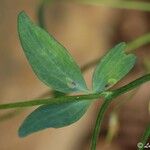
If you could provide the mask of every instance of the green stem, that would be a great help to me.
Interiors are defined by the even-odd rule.
[[[148,140],[150,137],[150,124],[149,124],[144,133],[140,142],[140,143],[144,144],[143,145],[140,149],[139,147],[139,150],[143,150],[145,148],[143,147],[147,145],[146,144]]]
[[[113,99],[117,97],[118,95],[122,95],[122,94],[126,93],[131,90],[148,81],[150,81],[150,74],[146,74],[148,75],[145,75],[130,83],[118,89],[114,90],[111,96],[111,99]]]
[[[78,0],[78,2],[85,4],[99,5],[103,5],[109,7],[123,9],[139,10],[140,11],[150,11],[150,3],[146,2],[137,1],[121,0],[113,1],[115,0],[86,0],[80,1]]]
[[[106,99],[113,99],[120,95],[121,95],[131,90],[148,81],[150,81],[150,74],[148,74],[144,76],[139,78],[136,80],[118,89],[111,91],[105,91],[101,93],[92,94],[82,95],[69,96],[65,96],[54,98],[49,98],[33,100],[20,102],[13,103],[3,104],[0,105],[0,109],[18,108],[23,107],[28,107],[40,105],[51,104],[51,105],[55,104],[59,104],[71,102],[77,101],[88,100],[97,99],[101,97],[105,98]]]
[[[146,33],[148,34],[143,34],[145,35],[141,36],[133,41],[128,43],[128,50],[126,50],[130,52],[133,51],[138,48],[149,43],[150,43],[150,33]]]
[[[49,3],[51,3],[55,0],[43,0],[40,4],[38,8],[37,14],[39,26],[44,29],[46,30],[46,25],[44,15],[45,6]]]
[[[39,26],[44,29],[46,29],[45,21],[44,16],[44,15],[45,1],[43,1],[42,3],[41,1],[40,7],[39,5],[38,12],[37,13]]]
[[[144,76],[139,78],[136,80],[118,89],[111,91],[111,94],[106,97],[105,95],[104,99],[105,97],[105,100],[102,105],[98,114],[95,126],[93,133],[91,145],[91,150],[96,150],[96,146],[99,135],[101,124],[102,121],[105,113],[109,105],[114,99],[120,95],[121,95],[131,90],[148,81],[150,81],[150,74],[148,74]]]
[[[55,98],[51,98],[39,99],[26,101],[13,103],[3,104],[0,105],[0,109],[8,109],[13,108],[28,107],[36,106],[41,105],[51,104],[51,105],[55,104],[59,104],[71,102],[75,101],[86,100],[96,99],[100,97],[101,97],[102,94],[87,94],[89,95],[84,95],[68,96],[64,96]]]
[[[100,128],[104,115],[104,114],[109,106],[109,105],[111,101],[108,99],[109,100],[105,100],[102,105],[100,110],[99,111],[96,122],[92,137],[91,148],[91,150],[96,150],[97,141],[99,136]]]

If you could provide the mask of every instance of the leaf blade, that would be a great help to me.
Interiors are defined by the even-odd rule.
[[[108,88],[108,86],[111,86],[115,84],[127,74],[133,67],[135,63],[136,58],[135,55],[131,54],[127,55],[124,51],[126,47],[126,44],[123,42],[117,45],[113,48],[102,58],[100,62],[97,66],[94,72],[93,77],[93,91],[96,92],[101,92]]]
[[[18,17],[18,31],[21,43],[22,46],[25,54],[33,70],[38,77],[42,82],[58,91],[66,93],[72,92],[87,91],[87,88],[83,77],[79,68],[74,60],[64,47],[59,43],[50,35],[45,31],[39,27],[32,23],[28,16],[24,13],[26,12],[21,12]]]
[[[48,128],[52,127],[53,128],[58,128],[62,127],[67,126],[77,121],[84,115],[91,103],[92,102],[86,101],[81,102],[66,103],[59,105],[45,105],[41,106],[31,113],[24,121],[19,129],[19,135],[20,137],[24,137],[35,132]]]

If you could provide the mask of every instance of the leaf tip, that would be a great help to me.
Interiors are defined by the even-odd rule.
[[[25,138],[23,137],[27,136],[27,134],[23,128],[21,127],[23,126],[21,126],[18,131],[18,136],[21,138]]]
[[[21,11],[18,15],[18,20],[17,18],[18,26],[19,27],[26,26],[28,24],[30,24],[30,19],[26,12],[25,11]],[[19,29],[20,28],[18,28],[18,29]]]
[[[27,15],[25,11],[21,11],[18,15],[18,20],[21,20],[19,19],[27,16]]]
[[[120,42],[118,45],[126,46],[127,45],[126,42],[122,41],[124,42]]]
[[[31,135],[31,133],[27,125],[26,126],[26,121],[24,119],[24,121],[20,126],[18,130],[18,136],[21,138],[23,138],[29,135],[30,133]]]
[[[119,49],[117,50],[121,50],[121,51],[126,49],[127,45],[126,42],[121,42],[115,46],[114,49],[117,48]]]

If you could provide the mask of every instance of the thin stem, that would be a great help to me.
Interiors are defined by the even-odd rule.
[[[96,150],[97,141],[99,136],[100,128],[104,115],[104,114],[108,108],[111,101],[109,100],[105,100],[102,105],[100,110],[99,111],[96,122],[92,137],[91,148],[91,150]]]
[[[139,78],[136,80],[118,89],[111,91],[105,91],[101,93],[91,94],[84,95],[66,96],[59,97],[53,98],[49,98],[33,100],[20,102],[13,103],[3,104],[0,105],[0,109],[18,108],[23,107],[28,107],[40,105],[51,104],[51,105],[55,104],[59,104],[71,102],[77,101],[88,100],[99,99],[97,98],[103,97],[105,99],[113,99],[120,95],[121,95],[131,90],[148,81],[150,81],[150,74],[148,74],[144,76]]]
[[[51,104],[51,105],[55,104],[59,104],[72,102],[75,101],[87,100],[96,99],[100,97],[101,97],[102,94],[87,94],[89,95],[84,95],[68,96],[64,96],[55,98],[51,98],[39,99],[26,101],[13,103],[3,104],[0,105],[0,109],[8,109],[13,108],[28,107],[36,106],[41,105]]]
[[[44,0],[42,3],[41,1],[40,7],[39,5],[38,12],[37,13],[39,26],[44,29],[46,29],[45,21],[44,16],[44,12],[45,4]]]
[[[139,150],[143,150],[144,149],[144,145],[145,147],[148,140],[150,137],[150,124],[149,124],[144,133],[140,142],[140,144],[141,142],[143,146],[141,146],[141,149],[139,146]]]
[[[136,80],[118,89],[111,91],[111,94],[108,95],[104,97],[105,99],[99,111],[96,122],[95,127],[93,133],[91,144],[91,150],[96,150],[96,146],[99,135],[101,124],[102,121],[105,113],[107,109],[108,108],[110,103],[117,97],[120,95],[121,95],[131,90],[148,81],[150,81],[150,74],[148,74],[144,76],[139,78]]]
[[[38,22],[40,27],[46,30],[46,25],[44,15],[45,6],[49,3],[51,3],[55,0],[43,0],[40,4],[37,11]]]
[[[133,51],[138,48],[149,43],[150,43],[150,33],[146,33],[148,34],[145,34],[139,37],[133,41],[128,43],[128,50],[126,50],[130,52]]]
[[[18,108],[14,109],[1,115],[0,116],[0,122],[2,122],[12,118],[18,115],[24,111],[24,109],[23,109]],[[49,96],[51,93],[52,95],[51,91],[48,91],[38,97],[39,98],[41,98]]]
[[[85,4],[99,5],[103,5],[109,7],[123,9],[139,10],[140,11],[150,11],[150,3],[146,2],[136,1],[120,0],[116,1],[112,0],[86,0],[80,1],[78,0],[78,2]]]
[[[148,75],[145,75],[128,84],[118,89],[112,91],[111,98],[113,99],[119,96],[120,95],[121,95],[128,92],[129,91],[135,88],[144,83],[148,81],[150,81],[150,74],[146,74]]]

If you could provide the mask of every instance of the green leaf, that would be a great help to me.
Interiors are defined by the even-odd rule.
[[[109,87],[114,85],[115,84],[125,76],[133,67],[135,63],[136,58],[135,55],[131,54],[125,54],[126,43],[121,43],[119,44],[113,48],[105,55],[97,66],[94,72],[93,77],[93,91],[96,92],[100,92],[105,90]]]
[[[21,43],[27,58],[35,73],[41,81],[42,81],[47,85],[52,87],[56,90],[64,93],[84,91],[88,91],[83,77],[79,68],[71,56],[63,46],[59,43],[50,35],[45,31],[32,23],[27,15],[23,12],[19,14],[18,21],[18,30]],[[22,137],[37,131],[47,128],[52,127],[56,128],[66,126],[71,124],[75,122],[81,118],[86,111],[90,104],[90,101],[84,101],[82,102],[75,102],[67,103],[56,105],[57,104],[49,105],[45,105],[41,106],[30,114],[25,120],[21,126],[19,130],[19,135]]]
[[[54,39],[54,38],[41,28],[32,23],[28,16],[24,13],[26,12],[22,12],[19,14],[18,21],[18,31],[21,43],[22,46],[27,58],[35,73],[41,81],[42,81],[47,85],[58,91],[66,93],[72,92],[87,91],[87,88],[83,77],[79,68],[76,63],[71,56],[63,46]]]
[[[19,135],[20,137],[24,137],[30,134],[38,131],[44,129],[52,127],[54,128],[58,128],[62,127],[67,126],[75,122],[81,118],[85,113],[91,103],[90,101],[83,101],[81,102],[67,103],[56,105],[57,104],[51,105],[45,105],[41,106],[31,113],[25,120],[21,126],[19,130]]]

